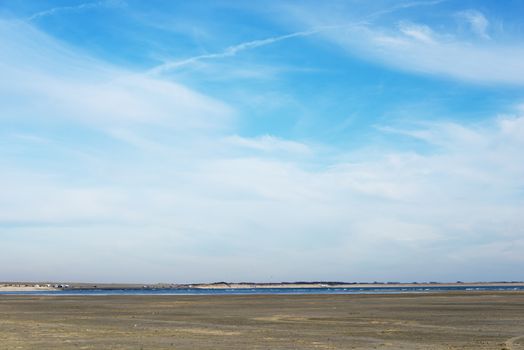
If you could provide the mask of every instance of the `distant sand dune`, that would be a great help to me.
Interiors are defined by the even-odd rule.
[[[0,292],[13,292],[40,291],[50,291],[57,290],[57,288],[45,286],[35,285],[7,285],[3,284],[5,285],[0,285]]]

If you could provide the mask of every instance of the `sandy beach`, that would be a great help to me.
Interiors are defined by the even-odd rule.
[[[482,349],[513,350],[524,349],[524,293],[512,292],[455,292],[436,294],[377,295],[269,295],[245,296],[0,296],[0,339],[3,349],[272,349]]]
[[[51,286],[35,285],[13,284],[0,284],[0,292],[15,292],[36,291],[49,291],[58,290],[58,288],[50,287]]]

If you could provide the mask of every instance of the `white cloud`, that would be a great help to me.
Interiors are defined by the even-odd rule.
[[[437,75],[478,83],[496,83],[524,85],[524,48],[519,46],[489,45],[475,45],[442,35],[438,36],[427,27],[419,25],[410,25],[409,27],[401,26],[401,33],[380,30],[362,26],[350,27],[345,31],[327,34],[326,37],[351,52],[393,67],[408,71]]]
[[[524,143],[524,118],[517,118],[517,119],[509,117],[501,117],[500,120],[501,129],[504,136],[510,138],[516,142]]]
[[[325,39],[338,45],[350,53],[394,68],[412,72],[446,77],[481,84],[499,84],[524,85],[524,45],[519,41],[512,43],[498,43],[493,40],[480,42],[471,42],[464,38],[459,37],[457,33],[438,31],[425,24],[404,20],[396,27],[386,27],[360,20],[353,21],[345,19],[346,12],[336,13],[309,7],[309,11],[298,11],[292,12],[296,21],[306,26],[330,28],[318,33]],[[480,12],[469,11],[461,13],[478,35],[487,39],[489,22]]]
[[[145,75],[116,68],[83,55],[23,23],[0,21],[0,44],[4,49],[0,54],[0,73],[3,78],[0,84],[2,111],[0,118],[26,118],[38,120],[48,117],[55,119],[72,120],[102,127],[113,127],[127,123],[164,125],[174,129],[204,129],[223,128],[231,119],[233,111],[228,105],[173,82],[152,78]]]
[[[227,48],[220,52],[200,55],[177,61],[169,61],[155,67],[150,70],[149,73],[154,75],[159,74],[201,61],[203,60],[216,59],[235,56],[237,53],[273,44],[274,43],[298,37],[310,36],[319,32],[316,28],[315,30],[303,31],[296,32],[279,36],[245,42]]]
[[[293,141],[286,140],[270,135],[265,135],[254,138],[246,138],[236,135],[225,138],[225,141],[229,144],[239,147],[244,147],[249,149],[270,152],[286,152],[306,155],[311,153],[310,148],[305,144]]]
[[[0,263],[20,279],[103,279],[107,281],[139,281],[252,280],[317,278],[330,279],[417,279],[438,276],[461,279],[474,267],[477,272],[482,266],[499,267],[488,279],[518,276],[522,260],[524,164],[521,160],[524,135],[524,116],[494,117],[493,121],[472,125],[456,123],[431,123],[382,127],[382,131],[416,138],[429,146],[426,153],[398,151],[387,146],[374,151],[362,150],[318,152],[319,146],[271,136],[254,137],[228,136],[231,107],[177,84],[120,70],[84,56],[25,25],[0,22],[0,71],[4,79],[0,81],[2,121],[35,122],[35,130],[14,133],[0,150],[0,232],[3,241]],[[442,48],[444,39],[428,29],[411,24],[395,35],[377,32],[365,27],[352,27],[373,47],[381,47],[401,64],[400,52],[415,55],[416,50]],[[78,140],[72,126],[112,136],[112,142],[85,142]],[[63,127],[66,141],[55,139],[37,127],[54,123]],[[438,62],[430,62],[425,52],[419,69],[445,71]],[[362,52],[376,52],[365,45]],[[12,261],[20,261],[20,267],[13,267]],[[63,266],[64,255],[71,264]],[[514,270],[505,269],[512,262]]]
[[[433,36],[433,32],[428,26],[422,25],[417,25],[412,23],[406,22],[400,22],[399,27],[400,31],[407,36],[411,37],[419,41],[426,43],[434,43]]]
[[[480,37],[484,39],[490,39],[488,32],[489,22],[487,18],[480,12],[476,10],[469,10],[465,11],[462,11],[456,14],[458,17],[463,19],[468,22],[472,31],[473,32]]]
[[[521,127],[524,117],[503,117],[484,124],[466,125],[454,123],[422,124],[414,127],[386,128],[390,132],[399,132],[406,136],[419,138],[432,147],[432,152],[424,154],[383,149],[373,152],[343,154],[345,161],[332,161],[326,167],[311,167],[316,160],[288,160],[285,156],[269,159],[254,155],[238,157],[230,150],[216,153],[194,147],[186,156],[176,156],[154,147],[144,147],[146,156],[155,162],[136,164],[136,157],[113,164],[114,158],[101,156],[97,161],[104,170],[100,185],[75,185],[53,177],[30,178],[5,172],[1,180],[3,186],[0,204],[3,222],[26,223],[8,231],[34,237],[45,225],[53,226],[60,235],[91,235],[94,240],[89,246],[103,245],[116,251],[115,255],[124,260],[153,261],[160,266],[152,276],[144,272],[143,278],[149,280],[190,278],[188,272],[169,271],[160,265],[183,266],[194,272],[193,279],[265,279],[266,274],[274,274],[279,279],[295,278],[295,271],[285,269],[275,272],[275,266],[292,264],[290,256],[301,262],[302,268],[335,279],[351,276],[374,276],[387,278],[384,268],[393,263],[399,268],[395,279],[413,278],[412,259],[421,259],[425,279],[444,273],[459,277],[472,267],[462,258],[460,266],[452,265],[463,253],[478,264],[481,258],[496,266],[521,261],[519,251],[524,230],[522,192],[524,185],[524,164],[520,162],[523,136]],[[294,143],[283,140],[237,138],[229,147],[260,147],[278,152]],[[257,265],[256,277],[249,269],[229,268],[233,261],[240,265]],[[103,268],[92,261],[79,264],[84,269]],[[200,259],[203,265],[193,271],[186,263]],[[207,139],[219,149],[223,139]],[[112,259],[100,253],[90,253],[105,261]],[[107,280],[119,275],[116,269],[112,275],[107,271]],[[439,267],[423,261],[443,261]],[[273,264],[265,264],[268,255],[272,257]],[[325,268],[317,267],[319,255]],[[515,276],[516,271],[506,271],[507,276]],[[88,223],[94,233],[86,233]],[[496,278],[494,274],[483,278]]]
[[[93,9],[104,7],[122,6],[123,1],[115,0],[105,0],[107,1],[90,2],[82,3],[77,5],[71,6],[66,6],[56,7],[46,10],[35,13],[27,18],[28,21],[33,21],[38,20],[42,18],[66,12],[76,12]]]

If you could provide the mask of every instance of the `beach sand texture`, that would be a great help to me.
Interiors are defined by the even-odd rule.
[[[524,293],[512,292],[461,293],[386,295],[330,295],[172,296],[0,296],[0,349],[6,349],[418,349],[524,349]]]

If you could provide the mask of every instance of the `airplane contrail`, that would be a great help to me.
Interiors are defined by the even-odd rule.
[[[200,55],[181,60],[167,62],[159,65],[151,69],[148,73],[153,74],[160,74],[166,71],[197,62],[203,60],[218,58],[230,57],[234,56],[239,52],[264,46],[272,44],[276,42],[286,40],[292,38],[309,36],[317,33],[321,31],[321,29],[315,29],[317,30],[302,31],[279,36],[272,37],[264,39],[249,41],[228,47],[220,52]]]
[[[35,13],[27,18],[28,21],[33,21],[43,17],[51,16],[58,13],[62,12],[73,11],[79,11],[88,9],[92,9],[111,5],[112,2],[106,1],[100,1],[96,2],[92,2],[84,3],[78,5],[72,6],[67,6],[57,7]]]
[[[245,42],[227,48],[219,52],[199,55],[180,60],[170,61],[161,64],[149,70],[147,73],[152,75],[161,74],[167,71],[179,68],[199,61],[211,59],[230,57],[234,56],[239,52],[268,45],[281,41],[297,37],[305,37],[320,33],[329,30],[340,28],[355,26],[359,24],[365,23],[369,20],[383,15],[403,9],[412,7],[434,5],[449,0],[431,0],[427,1],[415,1],[406,3],[402,3],[385,10],[375,12],[367,16],[363,19],[355,23],[340,25],[323,26],[309,30],[296,32],[279,36]]]

